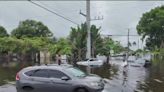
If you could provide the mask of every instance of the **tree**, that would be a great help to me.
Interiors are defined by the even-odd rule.
[[[16,53],[23,52],[24,52],[25,49],[25,52],[27,48],[25,46],[25,42],[21,39],[19,39],[11,37],[3,37],[5,38],[0,38],[0,51],[1,53],[6,52],[10,52],[8,51]]]
[[[157,7],[148,12],[144,13],[139,22],[137,26],[137,30],[138,34],[142,36],[142,39],[146,39],[146,46],[148,50],[154,50],[162,48],[164,48],[164,24],[163,26],[164,22],[164,6],[160,6],[162,7]]]
[[[27,37],[51,37],[53,35],[51,31],[49,30],[47,26],[46,26],[41,22],[33,20],[28,20],[28,19],[24,21],[22,21],[20,22],[17,28],[12,31],[11,34],[13,36],[14,36],[18,38]]]
[[[10,54],[14,52],[15,54],[15,52],[19,53],[20,52],[24,49],[22,40],[16,39],[17,38],[6,37],[2,37],[4,38],[0,38],[0,54],[3,61],[5,61],[9,62],[11,59],[10,55],[12,55]],[[7,57],[5,58],[2,57]]]
[[[74,65],[76,65],[76,61],[81,61],[79,60],[85,59],[86,55],[86,47],[87,39],[86,41],[87,33],[87,27],[85,22],[83,25],[82,23],[79,27],[78,25],[77,28],[73,28],[72,26],[70,34],[68,38],[70,41],[72,48],[72,56]]]
[[[124,51],[124,48],[119,41],[114,41],[113,46],[113,48],[114,54],[118,54],[123,51]]]
[[[72,48],[69,42],[70,41],[64,38],[59,38],[56,42],[55,44],[50,44],[49,48],[49,52],[50,51],[52,55],[59,54],[66,55],[70,55],[71,54],[71,50]]]
[[[98,28],[94,25],[92,25],[90,31],[91,29],[91,55],[92,57],[96,57],[96,56],[100,51],[103,45],[102,46],[103,40],[101,37],[100,32],[101,27]]]
[[[57,42],[57,38],[56,37],[52,37],[51,39],[50,37],[50,43],[55,44]]]
[[[84,24],[82,24],[76,28],[71,28],[71,31],[69,37],[70,42],[72,46],[72,50],[73,58],[76,59],[72,61],[79,61],[86,58],[87,46],[86,48],[87,44],[87,26],[85,22]],[[91,33],[91,52],[92,56],[91,54],[92,57],[96,57],[97,54],[100,53],[101,47],[102,49],[102,44],[101,44],[103,41],[100,35],[100,26],[98,29],[95,25],[91,25],[91,29],[90,27]]]
[[[1,26],[0,27],[0,37],[5,37],[9,36],[5,28]]]
[[[114,42],[113,41],[111,38],[107,37],[105,37],[103,40],[103,45],[102,43],[103,46],[100,51],[101,56],[102,55],[105,55],[107,58],[106,62],[107,60],[107,63],[109,63],[109,59],[111,48],[113,48],[113,44],[110,44]]]
[[[123,48],[119,42],[115,41],[114,42],[111,38],[107,38],[109,37],[103,39],[100,34],[100,26],[98,29],[95,25],[91,25],[91,29],[90,27],[91,33],[91,51],[92,57],[96,57],[96,55],[101,54],[101,55],[105,55],[107,57],[107,61],[109,61],[110,50],[112,49],[113,50],[117,53],[117,52],[122,51],[122,47]],[[72,56],[74,63],[75,65],[77,60],[78,61],[79,61],[86,58],[86,52],[87,52],[86,50],[87,46],[86,48],[87,40],[87,27],[85,22],[84,24],[82,24],[76,28],[71,28],[71,31],[69,37],[70,42],[72,46]]]
[[[104,55],[107,57],[107,61],[106,59],[107,63],[109,62],[109,58],[111,54],[117,54],[123,51],[124,50],[124,46],[123,48],[119,41],[114,41],[112,38],[106,37],[104,38],[103,39],[102,43],[103,41],[102,46],[102,48],[98,51],[100,51],[99,54]],[[113,51],[113,53],[110,52]]]
[[[13,53],[17,54],[17,55],[19,59],[19,61],[29,61],[33,60],[33,62],[35,58],[35,54],[44,49],[49,43],[49,39],[41,37],[26,38],[18,39],[14,37],[2,37],[4,38],[0,38],[0,55],[5,55],[9,54],[8,55]]]

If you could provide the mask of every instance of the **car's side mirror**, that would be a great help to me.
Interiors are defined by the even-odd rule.
[[[69,77],[65,76],[64,75],[61,79],[61,80],[65,80],[66,81],[70,79]]]

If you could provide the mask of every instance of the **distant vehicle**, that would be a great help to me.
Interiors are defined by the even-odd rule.
[[[136,60],[136,56],[129,56],[127,60],[129,62],[135,62]]]
[[[143,58],[140,58],[136,60],[135,61],[130,63],[131,66],[138,67],[147,67],[151,65],[151,62],[150,61]]]
[[[89,59],[85,59],[87,60],[77,62],[78,65],[89,66],[102,66],[104,62],[102,62],[104,61],[96,58],[91,58]]]
[[[151,61],[147,60],[145,60],[145,62],[144,67],[148,67],[151,66]]]
[[[143,67],[145,63],[145,60],[141,58],[138,58],[138,59],[128,64],[132,65],[130,66],[139,67]]]
[[[55,64],[53,65],[49,65],[33,66],[22,69],[21,71],[17,73],[16,78],[16,86],[17,92],[101,92],[104,88],[104,86],[102,78],[96,75],[87,74],[77,68],[74,67],[70,65],[65,64],[60,66]]]

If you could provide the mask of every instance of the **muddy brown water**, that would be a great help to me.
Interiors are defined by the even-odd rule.
[[[123,72],[122,61],[114,60],[113,60],[109,62],[112,65],[108,65],[106,64],[101,67],[98,67],[92,68],[91,72],[105,78],[106,83],[105,88],[103,91],[104,92],[164,92],[164,60],[154,60],[152,66],[147,68],[141,67],[128,66],[127,72],[126,76]],[[16,92],[15,87],[14,81],[15,79],[15,74],[22,68],[27,66],[27,64],[18,64],[18,65],[11,67],[6,67],[0,66],[0,92]],[[86,69],[87,68],[81,67],[80,68],[85,71]]]

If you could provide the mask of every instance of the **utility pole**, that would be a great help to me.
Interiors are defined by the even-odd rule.
[[[100,18],[98,15],[98,18],[91,19],[90,16],[90,0],[86,0],[86,14],[85,14],[80,11],[80,13],[78,14],[84,15],[82,16],[86,17],[87,33],[87,51],[86,58],[91,58],[91,35],[90,26],[90,22],[93,20],[102,20],[103,18],[104,17]],[[91,71],[89,64],[88,67],[88,73],[92,72]]]
[[[140,38],[138,38],[138,49],[141,47],[139,45],[141,44],[139,42]]]
[[[86,17],[87,31],[87,56],[85,57],[90,58],[91,58],[91,38],[90,25],[90,0],[87,0],[86,3]]]
[[[90,25],[90,0],[86,0],[86,17],[87,31],[87,52],[86,56],[87,58],[91,58],[91,38]],[[88,61],[88,66],[87,70],[88,74],[91,73],[91,68]]]
[[[128,49],[127,54],[127,60],[129,56],[129,48],[130,50],[129,46],[130,42],[129,41],[129,33],[130,29],[128,27],[128,31],[127,40],[128,43],[127,44]]]
[[[87,51],[86,58],[91,58],[92,57],[91,54],[91,35],[90,26],[90,22],[96,20],[103,20],[103,16],[99,17],[101,16],[96,17],[93,19],[91,19],[90,14],[90,0],[86,0],[86,14],[82,13],[80,9],[79,15],[80,14],[85,17],[86,17],[87,33]]]

